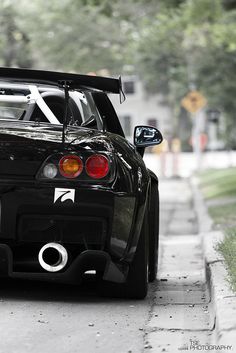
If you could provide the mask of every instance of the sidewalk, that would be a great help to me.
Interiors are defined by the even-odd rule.
[[[188,179],[161,179],[159,188],[160,196],[160,235],[176,235],[197,234],[198,230],[197,215],[194,209],[192,190]]]
[[[153,284],[155,288],[155,296],[151,301],[152,305],[149,320],[146,326],[145,335],[145,349],[149,348],[148,352],[154,353],[163,352],[177,353],[183,350],[190,349],[191,345],[198,343],[207,347],[211,342],[214,329],[214,316],[212,312],[205,268],[205,263],[201,244],[201,240],[198,234],[198,226],[196,213],[194,209],[193,198],[191,187],[187,179],[164,179],[160,181],[160,200],[161,210],[159,266],[158,271],[158,281]]]
[[[236,351],[236,295],[231,289],[227,280],[227,273],[223,257],[215,249],[216,244],[223,239],[223,233],[219,231],[212,231],[212,221],[208,214],[205,203],[199,191],[195,181],[188,179],[161,179],[160,184],[161,221],[160,228],[162,249],[165,242],[171,239],[183,239],[184,234],[188,239],[194,240],[193,235],[200,246],[204,261],[204,271],[206,275],[206,280],[210,290],[210,302],[214,324],[212,328],[213,335],[209,344],[219,346],[218,351],[223,352]],[[190,250],[183,243],[182,246],[186,250],[182,252],[182,256],[188,259]],[[203,345],[202,337],[200,334],[199,339]],[[165,253],[165,260],[169,254]],[[179,246],[177,242],[175,246]]]
[[[193,192],[195,208],[198,216],[199,224],[199,235],[201,238],[205,256],[205,260],[207,272],[208,272],[212,299],[216,319],[215,323],[215,327],[217,342],[220,345],[233,345],[232,351],[236,352],[236,295],[231,288],[228,281],[228,275],[225,262],[223,256],[215,249],[218,243],[223,240],[224,236],[223,232],[219,230],[214,232],[213,227],[213,222],[208,213],[207,207],[199,190],[197,184],[197,180],[193,178],[191,182]]]

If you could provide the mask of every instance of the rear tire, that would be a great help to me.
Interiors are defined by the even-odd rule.
[[[147,217],[145,212],[142,228],[135,255],[130,267],[126,284],[125,282],[126,292],[126,298],[144,299],[146,297],[148,289],[148,230]]]
[[[144,299],[146,297],[148,288],[148,244],[147,217],[145,211],[145,214],[141,231],[140,236],[134,257],[132,262],[130,265],[129,271],[126,282],[122,284],[104,281],[100,287],[100,293],[104,296],[114,297],[119,298],[140,299]]]
[[[150,205],[149,214],[148,212],[149,230],[149,282],[153,282],[156,278],[157,277],[158,261],[158,256],[159,234],[159,195],[158,184],[154,182],[151,186]]]

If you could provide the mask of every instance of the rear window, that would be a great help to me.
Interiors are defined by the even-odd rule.
[[[34,121],[55,124],[62,124],[64,119],[65,107],[65,99],[64,90],[56,87],[50,87],[33,84],[26,84],[4,82],[0,82],[0,120],[22,120],[23,122]],[[70,98],[69,100],[67,121],[69,125],[79,125],[84,124],[92,118],[95,120],[94,127],[98,126],[101,119],[98,111],[90,92],[84,91],[70,90],[69,93]]]
[[[22,118],[25,112],[26,108],[27,105],[23,103],[16,103],[10,102],[12,103],[6,102],[0,102],[0,119],[7,119],[18,120]]]

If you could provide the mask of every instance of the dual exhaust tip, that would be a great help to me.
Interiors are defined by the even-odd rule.
[[[57,272],[63,269],[66,265],[68,261],[68,253],[64,246],[58,243],[51,242],[43,246],[40,250],[38,255],[38,259],[40,264],[43,269],[49,272]]]

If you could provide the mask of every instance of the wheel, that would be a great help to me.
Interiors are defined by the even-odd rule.
[[[139,299],[143,299],[146,297],[148,288],[148,233],[147,212],[145,212],[143,223],[136,251],[132,262],[130,265],[129,271],[126,282],[123,284],[108,282],[102,281],[104,282],[100,285],[100,289],[99,291],[102,296],[106,296],[122,298]]]
[[[159,196],[158,185],[157,183],[153,183],[151,187],[150,203],[150,207],[148,215],[149,233],[149,282],[153,282],[156,278],[157,274],[158,262],[158,255],[159,233]]]
[[[147,213],[146,211],[144,218],[141,232],[133,262],[131,263],[126,284],[125,282],[126,296],[128,298],[142,299],[146,297],[148,288],[148,224]]]

